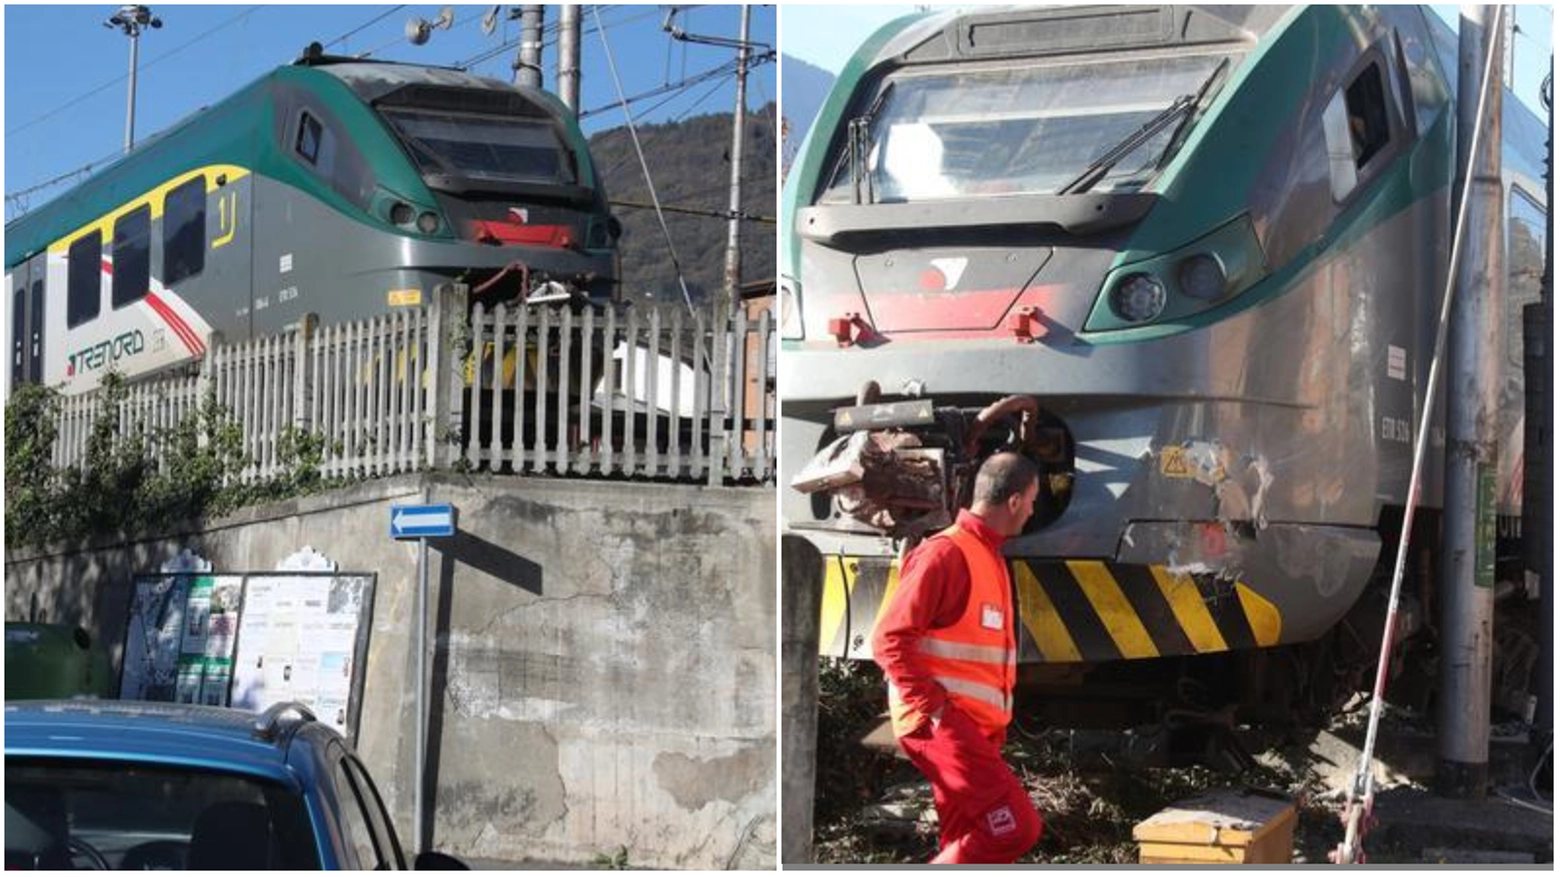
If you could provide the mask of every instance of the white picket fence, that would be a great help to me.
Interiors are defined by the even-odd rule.
[[[714,484],[770,482],[775,476],[774,324],[768,309],[751,321],[740,307],[717,328],[713,304],[698,309],[641,307],[573,310],[566,305],[467,305],[464,288],[441,288],[428,308],[400,310],[369,320],[319,327],[309,318],[295,331],[229,345],[214,337],[199,369],[133,382],[117,413],[122,434],[139,434],[152,444],[154,459],[166,450],[165,436],[211,394],[239,427],[248,464],[244,480],[268,479],[286,469],[284,434],[289,428],[324,439],[324,476],[380,476],[426,469],[468,468],[498,473],[628,477]],[[103,405],[102,390],[63,399],[53,460],[57,466],[80,465]]]

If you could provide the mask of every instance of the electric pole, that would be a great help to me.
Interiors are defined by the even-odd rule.
[[[1442,574],[1446,594],[1441,606],[1441,658],[1436,789],[1445,798],[1484,799],[1488,778],[1492,652],[1493,648],[1496,448],[1494,400],[1498,398],[1496,354],[1505,276],[1502,232],[1501,145],[1502,77],[1487,60],[1500,57],[1502,6],[1471,5],[1460,8],[1457,163],[1459,184],[1466,182],[1466,210],[1468,234],[1464,256],[1459,262],[1449,324]]]
[[[749,42],[751,6],[743,5],[741,9],[736,88],[732,143],[730,151],[731,167],[728,229],[724,271],[724,291],[727,313],[738,304],[741,269],[740,233],[742,157],[746,114],[746,88],[749,58],[751,47]]]
[[[545,17],[545,5],[526,5],[520,7],[521,37],[516,59],[513,65],[514,71],[513,84],[535,88],[542,88],[542,34]]]
[[[124,152],[130,152],[134,143],[134,132],[138,62],[138,46],[140,34],[145,27],[159,29],[163,26],[160,19],[152,15],[150,8],[144,5],[125,5],[113,16],[103,23],[105,27],[121,29],[124,34],[129,37],[131,46],[129,67],[127,109]]]
[[[581,6],[569,4],[561,7],[558,53],[557,91],[560,99],[577,118],[579,114]]]

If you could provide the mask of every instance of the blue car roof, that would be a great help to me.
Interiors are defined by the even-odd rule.
[[[285,730],[271,738],[254,734],[254,713],[217,707],[145,702],[68,700],[6,703],[4,717],[4,740],[6,760],[18,757],[88,759],[176,765],[197,769],[247,774],[275,781],[295,790],[302,787],[299,779],[287,763],[286,745],[292,735]]]

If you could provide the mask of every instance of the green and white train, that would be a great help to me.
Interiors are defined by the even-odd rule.
[[[1044,471],[1042,501],[1027,532],[1009,541],[1026,673],[1099,676],[1146,659],[1232,671],[1198,675],[1292,698],[1318,667],[1379,634],[1381,566],[1401,520],[1448,262],[1457,128],[1457,36],[1424,7],[1040,6],[912,15],[885,26],[862,46],[839,77],[793,167],[782,209],[782,397],[783,519],[821,551],[825,571],[822,653],[862,658],[903,547],[949,521],[982,458],[1005,446],[1032,455]],[[1500,514],[1518,514],[1522,433],[1521,306],[1540,299],[1546,217],[1545,126],[1508,92],[1504,101],[1503,178],[1508,276],[1501,307]],[[1425,499],[1439,509],[1444,432],[1433,432]],[[1413,581],[1404,613],[1423,620],[1435,598]]]
[[[463,281],[492,301],[538,296],[602,304],[617,298],[617,225],[575,117],[552,95],[448,69],[325,56],[315,44],[294,64],[275,70],[214,106],[201,110],[60,197],[6,225],[5,258],[11,348],[3,386],[41,382],[74,394],[92,389],[111,368],[130,378],[190,362],[203,354],[214,331],[230,342],[279,332],[313,313],[326,325],[426,304],[439,283]]]

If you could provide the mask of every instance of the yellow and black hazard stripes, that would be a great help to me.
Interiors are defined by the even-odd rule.
[[[1024,629],[1019,636],[1020,661],[1035,660],[1032,650],[1039,650],[1039,661],[1049,663],[1070,663],[1082,661],[1082,656],[1059,611],[1044,589],[1040,587],[1027,563],[1019,562],[1010,564],[1017,593],[1018,613]],[[1024,630],[1030,635],[1026,638],[1023,634]]]
[[[1126,660],[1254,648],[1278,643],[1282,631],[1278,609],[1243,583],[1171,573],[1166,567],[1084,560],[1013,560],[1014,578],[1023,626],[1021,659],[1060,662]]]
[[[1172,573],[1162,566],[1150,567],[1151,575],[1175,617],[1177,623],[1187,636],[1194,651],[1201,653],[1226,651],[1229,647],[1211,613],[1201,591],[1194,580],[1187,575]]]
[[[1020,662],[1043,663],[1105,662],[1247,649],[1278,644],[1282,631],[1282,618],[1276,606],[1242,582],[1174,572],[1162,565],[1126,564],[1094,560],[1015,559],[1010,561],[1018,607]],[[898,584],[898,564],[889,557],[826,556],[819,653],[828,656],[868,657],[871,629]]]
[[[825,555],[820,637],[820,655],[836,657],[865,657],[869,655],[872,628],[898,584],[898,563],[891,558]]]

